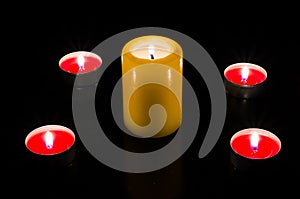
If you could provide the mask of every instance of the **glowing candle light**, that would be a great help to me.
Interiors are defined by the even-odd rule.
[[[69,73],[74,74],[82,74],[91,72],[96,70],[101,66],[102,62],[102,61],[101,57],[95,54],[95,53],[83,51],[76,51],[78,52],[73,52],[66,55],[62,57],[59,61],[59,65],[62,70]]]
[[[230,145],[232,150],[231,157],[231,161],[235,168],[237,168],[240,170],[251,170],[257,172],[261,172],[265,173],[270,172],[277,167],[276,162],[276,158],[281,149],[281,142],[279,138],[274,134],[269,131],[263,129],[255,128],[244,129],[239,131],[233,135],[230,141]]]
[[[79,54],[77,58],[77,63],[79,67],[79,71],[84,71],[85,69],[84,64],[85,66],[85,60],[82,54]]]
[[[92,52],[82,51],[77,51],[64,55],[59,61],[59,66],[62,72],[60,73],[63,79],[69,84],[78,88],[80,88],[88,86],[93,86],[97,85],[98,71],[99,73],[98,67],[99,69],[102,64],[102,60],[100,56]],[[75,78],[78,80],[74,82]]]
[[[248,82],[247,81],[249,75],[249,71],[248,67],[244,66],[246,67],[243,67],[241,71],[242,75],[242,80],[240,81],[244,82]]]
[[[278,137],[272,133],[268,131],[262,129],[254,128],[248,128],[250,129],[245,129],[238,132],[232,136],[231,141],[230,143],[233,150],[238,154],[247,158],[254,159],[263,159],[270,158],[277,154],[280,151],[281,147],[281,143]]]
[[[53,147],[54,136],[53,135],[50,131],[47,131],[44,136],[45,142],[45,146],[46,144],[47,149],[52,149]]]
[[[124,122],[126,126],[132,133],[142,137],[159,137],[166,136],[176,131],[179,127],[181,123],[182,77],[182,50],[179,44],[173,40],[165,37],[152,35],[135,38],[127,43],[122,50],[122,73],[123,95],[123,108]]]
[[[155,55],[155,50],[153,45],[149,45],[149,49],[148,49],[150,57],[151,60],[155,59],[154,53]]]
[[[255,132],[251,135],[250,140],[250,144],[253,151],[256,152],[258,149],[259,137],[258,133]]]
[[[267,75],[267,73],[265,69],[255,64],[249,63],[236,63],[227,67],[224,71],[224,78],[225,76],[224,82],[226,90],[226,92],[236,97],[247,98],[254,98],[258,96],[260,96],[260,94],[264,92],[266,83]]]
[[[26,137],[25,141],[25,145],[28,150],[35,156],[40,157],[44,162],[46,158],[48,163],[50,161],[59,162],[59,165],[65,165],[69,163],[73,160],[74,156],[74,148],[73,146],[75,142],[75,136],[72,130],[63,126],[59,125],[44,125],[46,126],[39,127],[30,132]]]

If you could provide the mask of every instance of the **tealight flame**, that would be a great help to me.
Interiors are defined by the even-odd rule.
[[[54,136],[53,135],[50,131],[47,131],[44,136],[45,142],[45,144],[48,149],[52,149],[53,147]]]
[[[148,49],[149,55],[150,55],[150,59],[154,59],[155,50],[153,45],[150,45]]]
[[[251,148],[253,151],[257,151],[258,147],[259,137],[258,133],[254,132],[251,136],[250,138],[250,142]]]
[[[85,60],[83,55],[79,55],[77,58],[77,63],[79,67],[79,71],[85,70],[84,65]]]
[[[249,75],[249,71],[248,67],[244,66],[246,67],[243,67],[241,72],[242,74],[242,80],[240,80],[244,82],[247,81]]]

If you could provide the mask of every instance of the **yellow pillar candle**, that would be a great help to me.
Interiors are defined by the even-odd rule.
[[[123,110],[124,124],[134,135],[145,137],[161,137],[166,136],[174,132],[180,127],[182,116],[182,83],[183,61],[183,54],[181,46],[175,41],[167,37],[152,35],[137,37],[130,41],[123,47],[121,59],[122,61]]]

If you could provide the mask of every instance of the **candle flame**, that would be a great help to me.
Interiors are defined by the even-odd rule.
[[[249,71],[248,67],[244,66],[246,67],[243,67],[241,72],[242,74],[242,81],[247,81],[249,75]]]
[[[259,137],[258,133],[254,132],[251,136],[250,139],[250,143],[252,150],[256,151],[258,148]]]
[[[77,58],[77,63],[79,67],[79,69],[80,71],[85,70],[84,65],[85,60],[83,55],[79,55]]]
[[[148,49],[149,54],[151,59],[154,59],[155,50],[153,45],[150,45]]]
[[[47,131],[44,136],[45,142],[45,144],[48,149],[52,149],[53,147],[54,136],[53,135],[50,131]]]

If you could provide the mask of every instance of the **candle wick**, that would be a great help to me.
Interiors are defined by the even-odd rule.
[[[241,82],[247,82],[247,78],[242,78]]]
[[[252,155],[256,154],[258,150],[258,147],[257,146],[253,146],[252,149]]]
[[[255,157],[255,155],[257,152],[258,147],[253,147],[252,150],[252,155],[251,153],[252,157]]]
[[[150,54],[150,58],[153,60],[154,59],[154,55],[152,54]]]
[[[79,71],[81,71],[85,70],[85,69],[84,65],[79,65]]]

